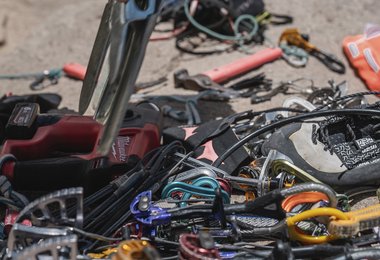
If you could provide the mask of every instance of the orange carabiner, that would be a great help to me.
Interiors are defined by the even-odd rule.
[[[294,207],[300,204],[309,203],[316,203],[320,201],[329,201],[327,196],[323,193],[319,192],[304,192],[296,194],[295,194],[288,197],[282,202],[282,207],[286,212],[290,212]]]

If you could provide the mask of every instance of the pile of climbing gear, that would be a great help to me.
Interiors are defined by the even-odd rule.
[[[135,92],[167,81],[165,77],[146,83],[136,83],[148,43],[157,30],[156,21],[174,20],[173,36],[177,37],[177,45],[191,34],[202,32],[223,41],[231,41],[242,48],[249,42],[262,42],[265,24],[290,22],[291,18],[268,13],[262,1],[157,1],[110,1],[106,3],[87,69],[73,63],[61,69],[22,75],[0,75],[0,79],[34,78],[33,88],[47,79],[55,84],[62,73],[83,80],[78,113],[60,109],[61,96],[51,93],[27,95],[4,95],[0,100],[0,255],[1,259],[243,259],[380,259],[380,102],[370,102],[367,97],[379,95],[376,91],[349,94],[348,83],[329,80],[323,85],[316,84],[312,78],[296,77],[277,82],[263,73],[237,79],[240,75],[281,57],[295,67],[305,66],[309,56],[314,56],[333,72],[344,73],[346,69],[340,60],[311,44],[307,36],[294,29],[286,29],[279,39],[278,47],[265,49],[223,66],[191,76],[185,68],[174,73],[174,88],[198,91],[193,95],[177,95],[165,96],[142,94],[135,96],[140,102],[128,103]],[[249,98],[252,109],[206,120],[200,109],[203,101],[221,105],[239,98]],[[362,46],[353,39],[347,41],[347,55],[361,55]],[[256,109],[255,105],[268,101],[280,94],[284,101],[265,109]],[[165,126],[169,118],[176,123]]]
[[[270,12],[266,9],[263,0],[249,0],[245,1],[237,0],[222,1],[216,0],[195,1],[191,0],[178,0],[176,1],[168,1],[164,4],[163,9],[159,18],[159,23],[170,22],[173,24],[172,29],[168,30],[164,30],[157,28],[150,40],[155,41],[169,39],[175,37],[176,41],[175,47],[182,52],[198,55],[202,55],[218,53],[232,50],[237,48],[246,51],[251,44],[262,44],[265,40],[265,31],[269,25],[281,25],[291,23],[293,19],[291,16],[276,14]],[[209,38],[223,44],[215,49],[215,42],[210,44]]]
[[[283,106],[263,111],[247,111],[195,126],[189,125],[171,127],[163,130],[163,143],[153,148],[124,172],[109,168],[101,174],[115,174],[112,181],[103,180],[103,187],[91,192],[81,187],[66,188],[58,174],[50,171],[49,187],[62,188],[41,197],[33,193],[40,183],[30,180],[27,186],[21,181],[28,174],[36,178],[38,172],[24,172],[35,164],[44,165],[44,160],[20,161],[22,153],[17,156],[3,153],[1,160],[2,182],[1,186],[3,214],[3,258],[30,259],[34,257],[57,256],[67,259],[85,258],[98,259],[110,258],[115,259],[239,259],[243,257],[262,259],[295,259],[314,258],[316,252],[322,258],[342,259],[348,257],[355,259],[365,258],[374,259],[379,257],[380,250],[372,246],[379,242],[380,206],[378,199],[379,178],[378,167],[380,156],[378,127],[380,123],[380,103],[367,104],[364,92],[354,95],[340,96],[317,106],[304,99],[289,98]],[[93,172],[84,181],[99,180],[99,175]],[[372,205],[361,206],[367,198],[372,198]],[[126,159],[132,163],[132,157]]]

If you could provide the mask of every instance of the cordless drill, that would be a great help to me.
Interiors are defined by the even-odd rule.
[[[155,105],[148,103],[130,106],[126,113],[117,137],[114,141],[108,156],[101,156],[97,150],[97,145],[104,126],[90,117],[79,115],[61,115],[39,114],[39,106],[35,103],[18,103],[14,109],[6,127],[6,138],[1,151],[0,169],[3,175],[7,176],[12,183],[14,189],[25,191],[48,191],[66,187],[83,186],[87,192],[91,193],[110,182],[115,177],[133,168],[143,157],[147,153],[160,145],[162,116],[160,111]]]

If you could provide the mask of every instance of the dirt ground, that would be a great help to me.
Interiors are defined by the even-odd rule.
[[[5,14],[8,18],[6,44],[0,48],[0,74],[36,72],[52,68],[58,68],[68,62],[76,62],[86,65],[88,61],[104,5],[107,1],[81,0],[52,1],[48,0],[0,0],[0,18]],[[296,1],[298,0],[266,0],[266,8],[271,12],[290,15],[294,17],[293,27],[297,27],[303,32],[310,34],[310,41],[321,49],[334,54],[344,61],[348,69],[344,75],[339,75],[330,71],[314,58],[310,58],[306,68],[297,69],[289,66],[282,60],[276,61],[250,73],[248,76],[263,72],[275,82],[291,80],[301,77],[312,78],[317,86],[326,86],[329,79],[333,79],[337,82],[348,80],[350,92],[362,91],[366,89],[363,83],[355,76],[354,72],[348,65],[342,51],[341,44],[344,37],[348,35],[358,34],[362,32],[366,23],[380,23],[378,12],[380,8],[380,1],[372,0],[338,0],[334,1],[322,0]],[[173,72],[180,68],[187,68],[192,75],[226,63],[244,56],[244,53],[237,52],[199,57],[179,53],[174,47],[174,40],[157,42],[150,42],[143,67],[139,77],[139,81],[149,81],[165,76],[169,78],[168,82],[149,90],[152,94],[170,94],[190,95],[196,93],[179,89],[174,89],[172,79]],[[284,98],[282,94],[270,101],[256,106],[251,105],[248,99],[235,100],[229,103],[201,102],[200,109],[205,120],[211,117],[220,116],[249,109],[259,109],[278,106]],[[77,110],[82,82],[65,78],[61,78],[58,85],[47,87],[43,92],[54,92],[62,95],[63,99],[61,106]],[[11,92],[15,94],[37,93],[29,89],[30,80],[22,80],[6,81],[2,80],[0,84],[0,94]],[[289,26],[270,26],[266,33],[267,38],[275,43],[283,30]],[[265,48],[265,46],[256,46],[253,51]]]

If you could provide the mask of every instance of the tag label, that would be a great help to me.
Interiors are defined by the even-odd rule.
[[[116,160],[117,160],[121,162],[126,162],[127,160],[129,147],[131,143],[132,139],[130,136],[118,136],[112,146],[112,154]]]

